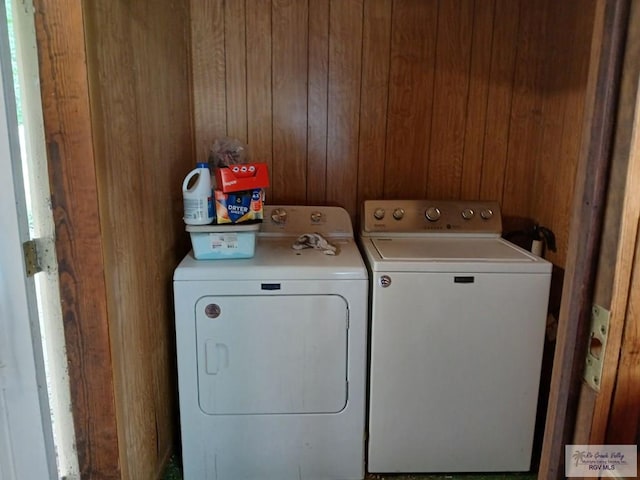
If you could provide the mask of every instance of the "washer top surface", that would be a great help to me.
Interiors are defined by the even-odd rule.
[[[534,256],[518,249],[514,245],[500,239],[492,238],[435,238],[431,237],[422,239],[412,238],[380,238],[372,239],[371,242],[379,254],[382,260],[391,261],[408,261],[453,262],[461,261],[476,262],[527,262],[536,261]]]
[[[196,260],[191,252],[185,257],[175,270],[174,281],[233,280],[326,280],[368,279],[367,271],[360,252],[354,239],[350,216],[345,210],[339,207],[285,206],[270,206],[264,205],[264,220],[257,235],[254,257],[245,259],[213,260]],[[326,255],[323,251],[310,248],[295,251],[292,246],[298,237],[306,233],[319,233],[338,249],[336,255]]]
[[[364,201],[361,240],[364,253],[373,271],[508,272],[532,272],[547,273],[551,271],[551,263],[501,238],[501,214],[497,202],[473,201],[390,200]]]

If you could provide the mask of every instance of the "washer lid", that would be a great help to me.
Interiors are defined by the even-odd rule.
[[[536,257],[518,249],[513,245],[496,238],[432,238],[373,238],[372,242],[384,260],[446,261],[462,261],[483,262],[487,261],[514,262],[532,262]]]
[[[551,270],[551,263],[499,237],[460,237],[432,236],[419,238],[370,238],[368,242],[364,242],[365,251],[370,262],[375,270],[404,271],[526,271],[547,272]]]

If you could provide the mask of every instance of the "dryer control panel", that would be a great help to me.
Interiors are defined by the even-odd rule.
[[[363,236],[392,233],[401,234],[439,234],[495,234],[500,235],[502,231],[502,222],[499,203],[490,201],[460,201],[438,200],[368,200],[363,203],[361,223]]]
[[[330,206],[316,206],[264,205],[264,219],[260,227],[260,236],[297,236],[304,233],[317,233],[324,236],[353,237],[353,231],[351,218],[346,210],[340,207]]]

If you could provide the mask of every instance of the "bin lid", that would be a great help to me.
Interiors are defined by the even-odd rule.
[[[204,225],[186,225],[186,231],[192,233],[214,233],[237,232],[245,232],[258,231],[260,228],[261,222],[244,222],[237,224],[230,223],[226,224],[218,224],[216,223]]]

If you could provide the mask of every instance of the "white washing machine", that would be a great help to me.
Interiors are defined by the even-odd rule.
[[[175,270],[174,284],[182,455],[185,480],[315,480],[362,479],[364,475],[364,444],[366,393],[366,357],[368,286],[367,271],[354,239],[350,217],[344,209],[336,207],[265,206],[265,219],[258,234],[254,258],[198,261],[189,253]],[[338,249],[334,256],[315,249],[293,250],[292,245],[302,233],[319,233]]]
[[[379,200],[365,202],[363,208],[361,242],[370,271],[371,287],[371,330],[368,470],[372,472],[476,472],[529,470],[530,466],[550,281],[551,264],[501,238],[501,214],[497,203],[480,202]]]

